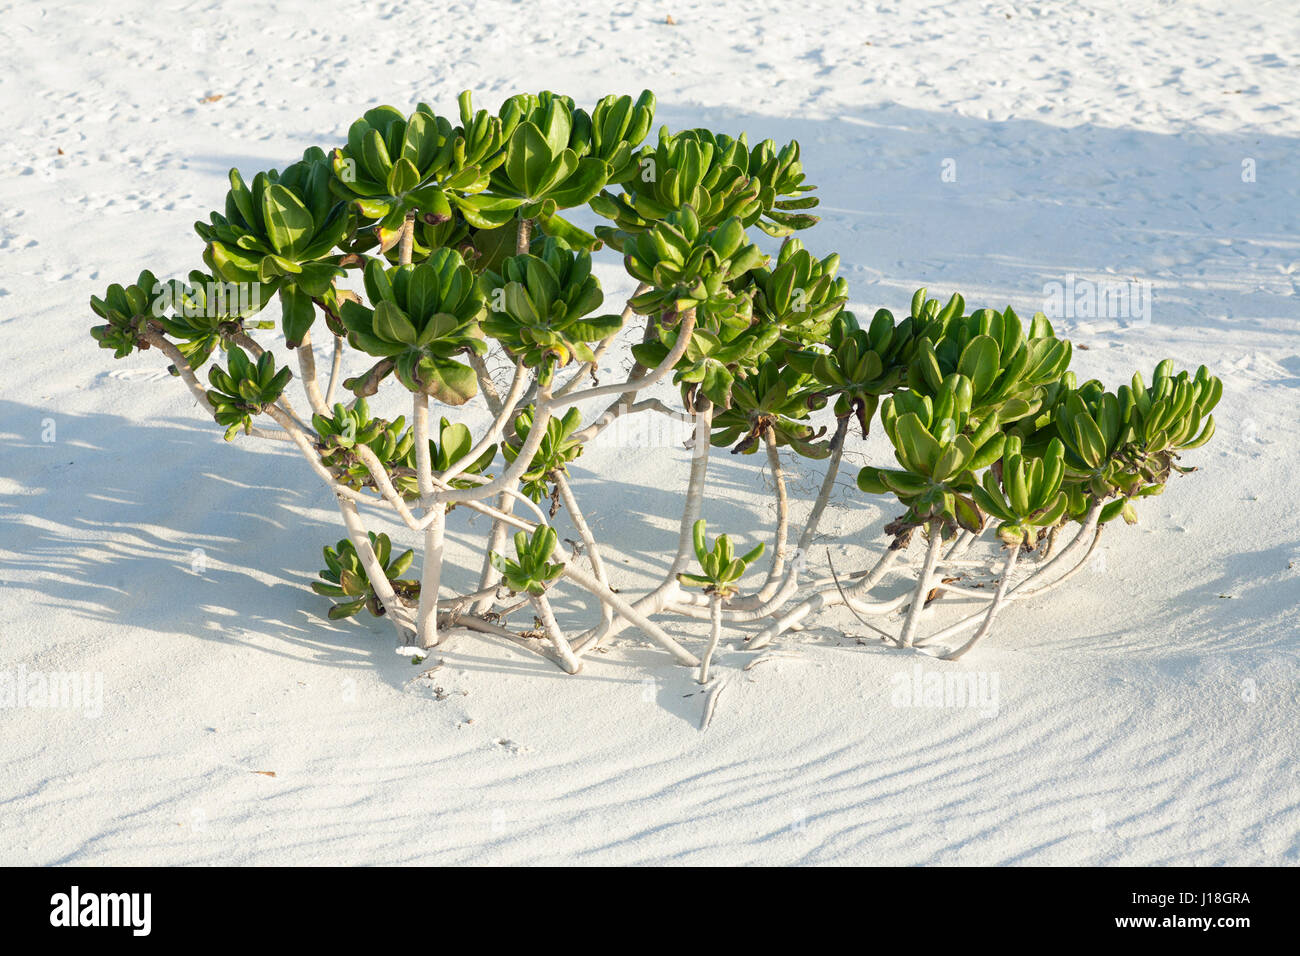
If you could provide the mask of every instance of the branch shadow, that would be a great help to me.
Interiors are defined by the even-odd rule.
[[[287,451],[228,447],[213,425],[177,418],[142,423],[112,414],[58,414],[0,399],[0,432],[7,451],[0,463],[0,482],[21,492],[0,497],[0,586],[42,607],[69,609],[84,619],[211,641],[242,644],[248,632],[270,633],[283,641],[282,657],[318,657],[346,667],[364,666],[380,627],[343,627],[324,618],[325,601],[306,588],[321,565],[319,547],[342,538],[340,527],[321,519],[332,499]],[[43,433],[42,421],[53,422],[53,433]]]

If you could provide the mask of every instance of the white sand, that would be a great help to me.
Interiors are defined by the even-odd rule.
[[[0,670],[102,674],[102,716],[32,708],[0,709],[0,863],[437,862],[564,863],[1296,863],[1300,853],[1296,615],[1300,597],[1300,310],[1299,19],[1291,3],[1089,3],[1095,12],[1056,12],[1065,5],[957,0],[871,4],[749,2],[638,4],[619,14],[586,2],[412,4],[114,2],[110,4],[0,3],[4,137],[0,179]],[[1116,385],[1165,356],[1224,378],[1218,437],[1190,460],[1204,468],[1141,506],[1141,525],[1107,530],[1101,558],[1057,594],[1010,609],[981,651],[952,666],[882,649],[846,614],[782,641],[776,658],[745,672],[732,634],[716,663],[727,683],[710,729],[697,729],[704,702],[692,677],[632,633],[574,678],[506,643],[458,639],[438,652],[431,680],[398,656],[384,622],[332,625],[309,589],[322,545],[343,536],[328,494],[293,454],[227,444],[152,354],[116,363],[89,338],[88,297],[147,268],[170,277],[201,264],[191,222],[222,201],[226,170],[284,165],[310,144],[333,145],[366,106],[425,100],[448,112],[465,86],[486,106],[519,89],[557,88],[580,99],[654,87],[661,121],[799,139],[826,219],[803,238],[817,252],[840,251],[857,306],[904,309],[914,287],[1033,314],[1046,283],[1078,276],[1146,281],[1156,288],[1150,325],[1066,320],[1081,373]],[[578,460],[573,476],[602,539],[629,548],[616,583],[643,588],[675,534],[670,509],[684,484],[684,451],[601,447]],[[751,541],[769,531],[759,460],[722,454],[707,511],[712,527]],[[926,673],[976,672],[998,682],[998,711],[894,707],[893,691],[921,659]],[[853,467],[826,518],[840,569],[859,566],[894,510],[851,489]],[[613,256],[601,273],[611,299],[630,287]],[[796,461],[802,502],[818,469]],[[879,438],[849,457],[885,460]],[[484,530],[455,513],[453,538]],[[943,160],[956,160],[957,182],[941,182]],[[1254,159],[1257,182],[1242,182],[1242,160]]]

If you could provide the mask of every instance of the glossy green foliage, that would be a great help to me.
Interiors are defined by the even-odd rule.
[[[693,526],[693,542],[695,554],[702,573],[698,574],[678,574],[678,581],[683,584],[701,587],[708,593],[726,597],[735,593],[738,583],[749,567],[766,550],[763,542],[742,556],[737,556],[727,534],[718,535],[711,548],[706,539],[706,520],[698,519]]]
[[[489,311],[482,327],[485,334],[502,344],[513,357],[521,357],[528,367],[548,366],[548,371],[576,359],[589,362],[595,359],[590,346],[618,332],[623,322],[619,315],[592,315],[604,301],[603,291],[591,271],[591,254],[568,250],[560,241],[549,237],[535,246],[535,253],[507,258],[499,271],[485,271],[478,280]]]
[[[825,427],[815,427],[809,423],[810,411],[825,404],[815,378],[773,358],[764,358],[756,369],[738,372],[731,390],[731,406],[714,413],[711,443],[715,446],[735,445],[733,453],[751,454],[757,451],[760,442],[769,432],[777,447],[790,447],[806,458],[825,458],[831,452],[826,443],[816,443],[825,431]]]
[[[908,508],[899,528],[939,519],[944,525],[978,530],[989,515],[999,520],[1002,538],[1032,545],[1044,529],[1066,521],[1080,521],[1098,504],[1103,523],[1121,515],[1130,523],[1137,520],[1131,500],[1160,493],[1175,464],[1178,452],[1203,445],[1213,433],[1212,409],[1221,395],[1221,384],[1204,369],[1174,374],[1171,361],[1162,362],[1149,389],[1139,376],[1112,394],[1095,380],[1078,387],[1069,369],[1070,343],[1057,338],[1050,323],[1039,314],[1025,331],[1013,311],[978,310],[968,315],[959,295],[942,308],[921,289],[913,300],[911,316],[895,329],[911,339],[901,353],[907,386],[883,401],[880,419],[894,447],[899,469],[863,468],[858,477],[859,488],[869,493],[894,493]]]
[[[752,273],[756,287],[754,298],[755,313],[762,320],[781,327],[786,337],[801,344],[824,343],[835,318],[840,314],[848,298],[848,285],[845,279],[836,277],[840,259],[836,253],[819,260],[806,250],[800,240],[791,237],[782,244],[775,266],[754,269]]]
[[[869,327],[862,330],[852,312],[840,312],[830,324],[829,335],[822,347],[792,351],[785,357],[790,366],[815,380],[823,394],[835,400],[835,415],[841,419],[854,414],[859,424],[862,437],[866,438],[880,398],[898,387],[906,373],[900,358],[907,353],[908,338],[902,326],[897,326],[891,313],[881,308],[875,315]]]
[[[462,405],[477,393],[477,381],[472,368],[455,358],[466,351],[487,352],[480,323],[486,309],[473,274],[456,251],[440,248],[419,264],[386,268],[380,260],[371,260],[365,271],[365,288],[373,309],[353,301],[343,301],[341,315],[351,345],[382,360],[370,372],[347,383],[359,395],[373,394],[388,371],[394,371],[402,385],[412,392],[422,391],[448,405]]]
[[[274,357],[271,352],[263,352],[254,363],[242,349],[233,345],[227,352],[228,365],[226,370],[214,364],[209,370],[209,381],[212,387],[207,393],[217,423],[226,427],[225,437],[229,442],[241,429],[246,432],[251,429],[251,419],[277,400],[292,377],[292,372],[286,367],[276,369]]]
[[[391,474],[399,465],[404,465],[413,444],[413,433],[406,428],[405,417],[399,416],[394,422],[371,416],[369,406],[364,398],[357,400],[352,408],[335,403],[332,416],[314,415],[312,422],[319,439],[322,461],[335,472],[341,482],[355,489],[377,487],[369,470],[357,453],[357,447],[364,445]]]
[[[264,300],[274,293],[274,284],[224,282],[210,275],[196,271],[190,274],[188,283],[175,280],[169,283],[170,308],[158,321],[167,335],[173,338],[190,366],[197,370],[206,362],[216,348],[228,346],[232,338],[249,329],[271,329],[275,323],[268,321],[248,322],[248,318],[260,312]]]
[[[705,228],[691,206],[687,206],[639,235],[625,247],[625,266],[629,274],[651,287],[632,300],[633,307],[640,315],[672,311],[680,313],[694,308],[718,319],[728,318],[742,308],[747,318],[751,308],[749,296],[738,292],[729,285],[765,262],[766,258],[754,243],[749,242],[740,219],[731,218],[712,228]]]
[[[1056,525],[1065,514],[1067,499],[1061,488],[1064,475],[1064,445],[1058,440],[1052,440],[1042,458],[1029,459],[1022,454],[1020,440],[1013,436],[1006,439],[999,470],[985,470],[981,484],[975,485],[972,490],[976,502],[982,511],[1001,522],[998,529],[998,536],[1008,544],[1034,544],[1038,530]]]
[[[528,467],[521,477],[522,492],[538,503],[551,493],[551,475],[558,471],[567,473],[567,464],[583,453],[582,443],[573,437],[581,425],[581,416],[577,408],[571,408],[562,416],[551,416],[546,422],[544,434]],[[508,464],[513,464],[535,425],[535,407],[530,405],[519,413],[514,422],[515,438],[502,446],[502,452]]]
[[[1113,391],[1071,373],[1072,347],[1041,313],[1024,323],[1011,308],[969,310],[961,294],[943,302],[918,289],[901,321],[883,307],[859,325],[838,255],[814,252],[792,234],[817,223],[799,146],[702,129],[652,132],[654,94],[605,96],[588,111],[567,96],[545,91],[508,96],[495,111],[476,107],[468,91],[445,116],[428,105],[368,109],[329,152],[309,148],[298,162],[246,178],[233,169],[223,208],[196,225],[207,269],[161,283],[150,271],[91,300],[94,339],[118,358],[158,345],[187,372],[208,365],[206,397],[229,439],[270,410],[283,431],[314,453],[333,479],[364,496],[387,491],[363,461],[373,455],[405,502],[419,500],[416,440],[409,422],[373,416],[367,400],[388,382],[453,409],[476,398],[489,368],[522,361],[529,396],[572,396],[585,382],[630,367],[629,394],[649,369],[679,387],[688,417],[712,404],[711,444],[749,455],[770,442],[777,452],[822,459],[853,430],[866,439],[877,415],[894,460],[867,464],[856,476],[861,492],[895,497],[905,511],[887,527],[897,535],[936,521],[944,534],[997,522],[1003,540],[1029,548],[1066,522],[1136,520],[1135,500],[1162,492],[1184,453],[1209,441],[1223,385],[1205,369],[1176,372],[1169,361]],[[538,448],[522,469],[523,494],[557,507],[556,479],[584,451],[577,407],[534,428],[535,405],[520,411],[499,450],[512,466],[532,435]],[[499,447],[478,445],[468,424],[442,416],[428,447],[432,467],[455,489],[487,481]],[[323,366],[306,394],[316,413],[307,427],[281,395],[293,374],[248,338],[249,331],[274,327],[261,311],[275,297],[284,341],[309,371],[333,344],[328,387]],[[494,555],[516,590],[539,595],[554,578],[552,531],[518,541],[515,562]],[[728,594],[761,548],[738,559],[724,535],[706,549],[702,521],[696,530],[701,573],[682,580]],[[326,582],[343,608],[377,607],[348,544],[339,544]],[[624,315],[606,314],[598,254],[608,244],[637,288]],[[356,402],[326,409],[321,400],[343,377]],[[755,230],[784,239],[772,260],[761,250]],[[557,369],[578,364],[565,384],[555,382]],[[612,400],[623,386],[615,380],[599,393]],[[636,365],[610,349],[627,345]],[[326,327],[308,338],[320,313]],[[605,221],[587,228],[588,212]]]
[[[398,241],[407,213],[417,216],[425,225],[435,226],[453,221],[453,203],[486,189],[491,164],[503,161],[501,155],[479,155],[467,141],[467,133],[422,103],[408,116],[391,106],[374,107],[350,126],[346,145],[333,151],[331,158],[334,193],[353,202],[360,216],[374,222],[381,249],[388,249]]]
[[[208,223],[196,222],[195,229],[207,244],[203,258],[214,274],[231,283],[258,283],[278,289],[286,344],[296,348],[313,323],[316,314],[313,299],[324,295],[342,272],[337,251],[356,227],[355,219],[333,190],[330,164],[322,150],[314,147],[304,152],[303,159],[280,172],[274,170],[256,174],[250,186],[236,169],[232,169],[224,214],[213,212]]]
[[[501,573],[506,586],[514,593],[524,593],[535,597],[543,595],[551,584],[563,573],[564,565],[550,560],[558,542],[556,532],[550,526],[541,525],[530,535],[522,531],[517,532],[514,537],[516,560],[510,560],[494,550],[490,555],[491,565]]]
[[[773,141],[767,139],[751,150],[743,133],[737,139],[699,128],[674,134],[661,128],[656,148],[645,147],[637,157],[634,172],[622,181],[622,193],[605,190],[590,203],[595,211],[616,223],[617,228],[597,227],[597,235],[625,253],[627,240],[690,206],[708,230],[731,218],[739,218],[745,227],[755,226],[776,237],[816,224],[818,218],[802,211],[817,205],[817,198],[805,195],[815,188],[805,183],[798,143],[791,143],[778,151]]]
[[[717,406],[729,407],[731,389],[737,368],[755,368],[760,358],[780,337],[778,326],[753,322],[752,292],[737,290],[741,280],[766,260],[755,244],[749,243],[740,220],[735,217],[706,232],[691,206],[686,206],[629,243],[624,262],[629,273],[651,287],[630,301],[636,312],[661,316],[657,338],[632,347],[633,354],[642,365],[653,368],[664,360],[676,343],[681,324],[675,320],[688,310],[695,310],[697,323],[673,379],[691,391],[700,390]]]
[[[318,573],[321,580],[312,583],[311,587],[316,593],[338,599],[328,612],[329,619],[337,620],[352,617],[364,608],[375,616],[382,616],[386,611],[377,597],[351,539],[342,539],[333,547],[327,546],[322,550],[326,567]],[[398,597],[408,604],[418,601],[420,582],[400,577],[411,565],[414,555],[413,550],[407,550],[398,555],[393,555],[391,542],[387,534],[369,533],[369,539],[378,561]]]
[[[136,282],[128,285],[114,284],[109,286],[103,298],[92,296],[90,303],[94,314],[106,320],[106,324],[93,326],[90,333],[101,347],[112,350],[115,358],[123,358],[139,348],[148,348],[148,343],[143,338],[150,322],[159,318],[165,310],[167,288],[150,272],[146,270],[141,272]]]

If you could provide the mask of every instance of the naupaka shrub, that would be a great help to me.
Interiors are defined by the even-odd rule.
[[[92,299],[95,338],[118,358],[156,348],[231,441],[244,436],[294,445],[337,500],[348,537],[327,548],[317,592],[334,599],[331,618],[366,611],[392,620],[404,645],[435,646],[449,633],[468,630],[525,640],[576,672],[585,654],[632,625],[687,666],[702,662],[664,627],[665,615],[712,620],[702,681],[723,625],[765,624],[748,645],[759,648],[824,608],[845,603],[859,616],[902,616],[892,643],[957,658],[985,636],[1002,606],[1054,587],[1079,570],[1108,522],[1136,520],[1135,502],[1161,492],[1184,452],[1208,441],[1222,385],[1204,369],[1176,372],[1168,361],[1114,391],[1070,372],[1071,346],[1040,313],[1026,325],[1013,310],[969,309],[960,294],[943,303],[918,290],[901,319],[882,307],[866,322],[845,309],[849,293],[835,253],[820,258],[793,234],[817,224],[799,147],[698,129],[651,134],[656,100],[607,95],[589,111],[552,92],[511,96],[493,114],[462,94],[457,115],[376,107],[352,124],[345,143],[247,179],[233,169],[223,208],[196,225],[206,269],[163,283],[149,271]],[[695,427],[678,543],[657,586],[632,597],[613,585],[602,554],[619,543],[597,542],[569,482],[568,466],[599,433],[624,415],[665,414]],[[903,512],[884,529],[889,543],[873,566],[831,581],[808,580],[808,554],[850,441],[861,441],[878,421],[896,460],[860,468],[859,493],[895,499]],[[766,455],[778,516],[770,541],[737,558],[727,534],[707,544],[703,514],[711,446]],[[442,584],[446,513],[456,506],[486,515],[478,587],[455,595]],[[796,537],[780,450],[825,463],[825,476]],[[561,631],[548,596],[563,586],[594,598],[601,618],[574,638]],[[637,287],[624,308],[611,312],[593,268],[594,256],[617,254]],[[419,579],[401,577],[415,559],[370,526],[384,509],[423,539]],[[975,613],[918,640],[926,608],[937,598],[976,605]],[[871,597],[904,562],[914,537],[925,541],[903,592]],[[369,400],[382,390],[403,394],[410,415],[380,418]],[[563,508],[582,541],[567,549],[550,524]],[[475,435],[463,411],[471,401],[487,407],[492,424]],[[620,381],[596,382],[616,350],[628,351]],[[990,538],[1003,555],[991,571],[971,547]],[[535,612],[535,628],[514,631],[508,616],[525,605]],[[361,353],[365,369],[343,379],[348,353]],[[774,256],[762,251],[759,233],[784,240]],[[307,406],[301,413],[288,393],[296,378]],[[487,360],[510,366],[508,379],[494,380]],[[318,343],[333,353],[327,372],[317,366]],[[766,573],[746,586],[765,551]],[[578,213],[606,221],[588,232]]]

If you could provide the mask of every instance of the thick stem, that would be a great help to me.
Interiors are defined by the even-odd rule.
[[[486,483],[470,489],[457,489],[438,492],[426,500],[426,504],[441,503],[460,503],[475,500],[482,500],[515,487],[529,468],[547,433],[547,426],[552,416],[550,407],[545,401],[549,396],[544,388],[537,404],[532,426],[518,452],[516,459],[499,475]]]
[[[341,373],[344,339],[338,335],[334,335],[334,348],[329,380],[325,396],[325,402],[327,407],[332,405],[337,386],[340,380]]]
[[[710,600],[710,613],[711,627],[709,643],[701,662],[699,684],[707,684],[709,680],[709,670],[712,658],[715,652],[720,639],[722,619],[721,614],[721,595],[713,593]]]
[[[638,628],[668,651],[679,662],[688,666],[698,666],[699,660],[669,636],[642,611],[602,585],[592,577],[570,563],[566,568],[566,576],[602,601],[608,603],[620,618],[619,624],[625,621]],[[557,548],[555,560],[561,560],[565,557]]]
[[[184,356],[174,344],[168,340],[156,329],[150,328],[144,332],[143,337],[149,344],[160,349],[172,362],[182,380],[203,409],[211,416],[213,410],[206,393]],[[291,441],[292,437],[285,431],[270,431],[254,426],[249,430],[249,434],[254,437],[282,441]]]
[[[689,422],[693,420],[690,414],[673,409],[657,398],[646,398],[631,404],[621,403],[612,404],[599,416],[587,426],[573,435],[574,439],[585,444],[595,438],[616,420],[626,415],[649,411],[654,411],[681,422]]]
[[[421,589],[417,624],[420,647],[429,648],[439,644],[437,612],[444,552],[445,508],[441,505],[435,505],[432,513],[434,519],[424,533],[424,551],[422,559]]]
[[[831,454],[818,496],[809,513],[795,550],[795,561],[775,590],[762,597],[734,599],[723,609],[723,620],[733,623],[748,623],[772,615],[792,597],[798,589],[798,579],[834,487],[842,457],[848,422],[848,417],[839,420],[830,444]],[[705,616],[696,609],[704,600],[687,599],[683,594],[674,610],[689,617]],[[851,606],[858,606],[850,594],[848,598]],[[812,610],[805,609],[800,612],[800,619]]]
[[[1078,572],[1086,563],[1100,536],[1100,529],[1096,527],[1096,515],[1092,515],[1090,519],[1086,517],[1084,525],[1071,543],[1044,567],[1035,571],[1011,589],[1005,600],[1011,602],[1033,597],[1056,586]],[[1084,540],[1090,538],[1091,543],[1084,557],[1065,574],[1055,581],[1032,589],[1026,586],[1045,576],[1057,562],[1075,552]],[[983,618],[985,611],[981,610],[925,638],[923,643],[927,646],[938,643],[956,636]]]
[[[422,392],[413,393],[413,425],[417,472],[417,485],[421,498],[421,502],[427,509],[431,509],[428,499],[434,494],[430,442],[429,410],[428,395]]]
[[[899,637],[899,644],[903,647],[911,647],[927,597],[931,587],[931,581],[942,547],[942,522],[938,519],[932,519],[928,527],[929,539],[924,565],[918,577],[912,598],[912,602]]]
[[[529,467],[545,435],[547,423],[557,409],[596,397],[620,392],[627,388],[627,383],[591,388],[562,397],[553,397],[548,386],[539,386],[533,425],[515,461],[499,476],[487,483],[471,489],[437,491],[428,503],[457,503],[483,499],[515,485]],[[685,351],[694,331],[696,319],[695,309],[685,312],[681,319],[678,339],[663,361],[636,384],[636,388],[648,387],[670,374]]]
[[[695,329],[697,319],[695,309],[689,309],[679,317],[677,336],[671,349],[658,366],[634,378],[630,377],[626,382],[588,388],[562,396],[558,396],[550,403],[553,408],[580,403],[593,398],[609,395],[618,395],[621,401],[631,401],[638,392],[656,383],[671,374],[688,347]]]
[[[1021,547],[1017,544],[1011,547],[995,597],[979,630],[967,643],[942,657],[943,660],[956,661],[972,649],[990,632],[995,618],[1006,601],[1012,576]]]
[[[962,530],[952,545],[944,555],[942,563],[947,563],[955,560],[957,556],[965,552],[976,537],[975,533],[968,530]]]
[[[151,328],[143,332],[143,337],[151,346],[159,348],[171,361],[184,382],[207,413],[213,415],[213,409],[205,390],[197,379],[194,372],[182,352],[159,332]]]
[[[555,647],[564,669],[570,674],[576,674],[581,667],[581,663],[574,654],[568,642],[555,619],[551,606],[545,594],[534,597],[532,602],[545,632]]]
[[[502,409],[503,403],[484,357],[471,349],[466,354],[467,361],[475,373],[478,384],[491,413],[498,416]]]
[[[781,585],[787,559],[787,543],[789,524],[789,508],[788,493],[783,469],[773,429],[769,427],[764,430],[763,439],[766,450],[776,498],[777,518],[771,559],[766,580],[756,595],[758,602],[767,601]]]
[[[419,639],[422,647],[429,648],[438,644],[437,611],[443,558],[446,508],[439,502],[431,502],[434,491],[430,449],[428,396],[422,392],[413,394],[413,423],[417,470],[417,484],[425,510],[424,551],[422,559],[421,593],[418,620]]]
[[[798,580],[807,560],[808,551],[816,534],[823,514],[833,491],[842,457],[848,418],[839,419],[830,443],[831,453],[818,495],[808,515],[794,551],[794,562],[776,588],[767,590],[765,595],[731,600],[724,610],[724,620],[731,622],[745,622],[754,621],[773,613],[792,597],[798,586]]]
[[[701,515],[707,482],[707,473],[711,448],[711,429],[714,407],[709,399],[700,394],[696,398],[696,417],[692,449],[692,458],[682,519],[679,526],[678,546],[666,580],[676,583],[676,575],[685,571],[694,552],[694,525]]]
[[[828,504],[838,473],[842,458],[849,419],[846,417],[838,420],[836,430],[831,440],[831,452],[826,473],[817,498],[810,512],[797,544],[797,549],[801,555],[806,555],[818,530],[821,518]]]
[[[1085,542],[1089,542],[1089,554],[1095,546],[1103,502],[1098,500],[1093,502],[1085,516],[1081,529],[1068,545],[1043,565],[1040,573],[1044,574],[1059,566],[1064,566],[1068,560]],[[1026,581],[1016,587],[1017,597],[1031,597],[1050,587],[1054,587],[1059,581],[1027,590],[1023,594],[1019,594],[1028,582]],[[1081,562],[1074,570],[1081,566]]]
[[[529,252],[533,229],[533,220],[530,218],[522,218],[517,222],[516,243],[515,255],[523,255]]]
[[[440,612],[445,618],[443,623],[453,626],[458,624],[461,616],[475,603],[485,598],[490,599],[493,604],[501,602],[503,590],[498,586],[495,586],[463,595],[455,596],[449,600],[441,602]]]
[[[1052,527],[1047,535],[1047,539],[1038,557],[1040,563],[1046,562],[1050,557],[1062,526],[1058,524]]]
[[[303,337],[301,342],[296,350],[299,362],[302,384],[312,411],[324,417],[330,417],[330,410],[320,389],[315,359],[315,355],[309,330]]]
[[[1088,563],[1099,542],[1104,526],[1094,528],[1088,548],[1081,559],[1071,568],[1057,579],[1024,591],[1023,586],[1038,577],[1043,572],[1037,572],[1028,579],[1015,587],[1008,599],[1017,600],[1034,597],[1055,589],[1081,571]]]
[[[650,615],[658,613],[672,603],[681,590],[676,576],[685,571],[694,552],[693,528],[701,513],[707,475],[713,407],[708,399],[701,395],[697,399],[696,427],[692,451],[692,459],[683,513],[679,527],[679,539],[674,559],[660,584],[634,603],[639,614]],[[579,639],[581,649],[586,651],[589,641],[592,646],[598,646],[621,631],[627,622],[616,619],[608,624],[591,629]]]
[[[414,209],[407,210],[400,240],[399,251],[399,265],[408,265],[412,264],[414,235],[416,213]]]

